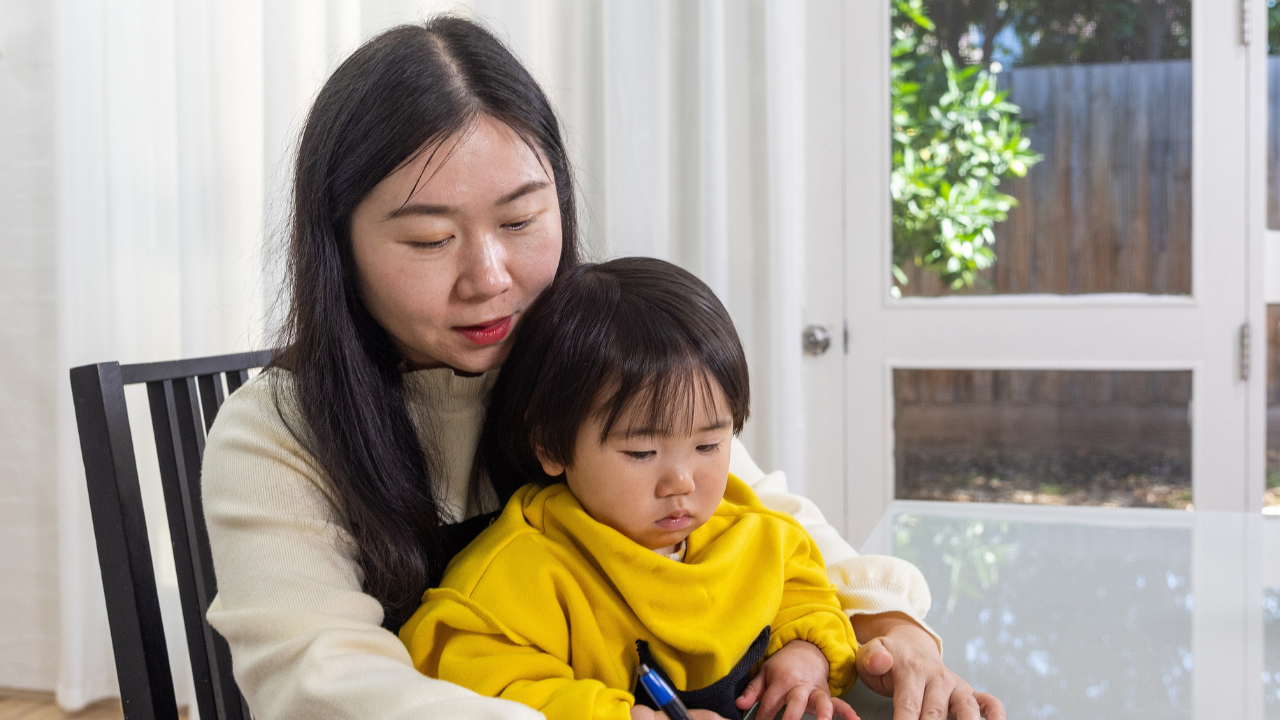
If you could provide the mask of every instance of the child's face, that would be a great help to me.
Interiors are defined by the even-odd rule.
[[[690,435],[682,428],[669,435],[657,435],[636,426],[626,414],[620,418],[603,444],[599,443],[601,421],[593,417],[583,424],[577,436],[573,465],[566,468],[542,459],[544,470],[553,477],[565,472],[567,484],[590,516],[650,550],[677,544],[710,518],[722,498],[726,487],[732,434],[732,419],[722,390],[713,381],[714,413],[700,389]]]

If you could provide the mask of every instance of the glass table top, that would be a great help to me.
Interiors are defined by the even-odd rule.
[[[1011,718],[1080,718],[1245,719],[1280,718],[1280,518],[1252,514],[1104,508],[1062,508],[907,501],[894,501],[861,550],[910,560],[923,571],[933,595],[928,621],[944,640],[946,663],[978,688],[1000,696]]]

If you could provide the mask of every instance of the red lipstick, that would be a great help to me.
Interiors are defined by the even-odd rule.
[[[485,346],[499,342],[505,338],[510,332],[512,316],[507,316],[500,319],[487,323],[469,326],[454,327],[454,329],[476,345]]]

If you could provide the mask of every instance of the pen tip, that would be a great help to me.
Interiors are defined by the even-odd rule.
[[[645,664],[641,663],[639,667],[639,672],[642,674],[646,674],[650,672],[650,668]]]

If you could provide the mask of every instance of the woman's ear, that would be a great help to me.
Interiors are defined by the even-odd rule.
[[[535,445],[534,450],[538,460],[541,465],[544,472],[550,477],[558,477],[565,473],[566,467],[563,465],[551,459],[540,445]]]

